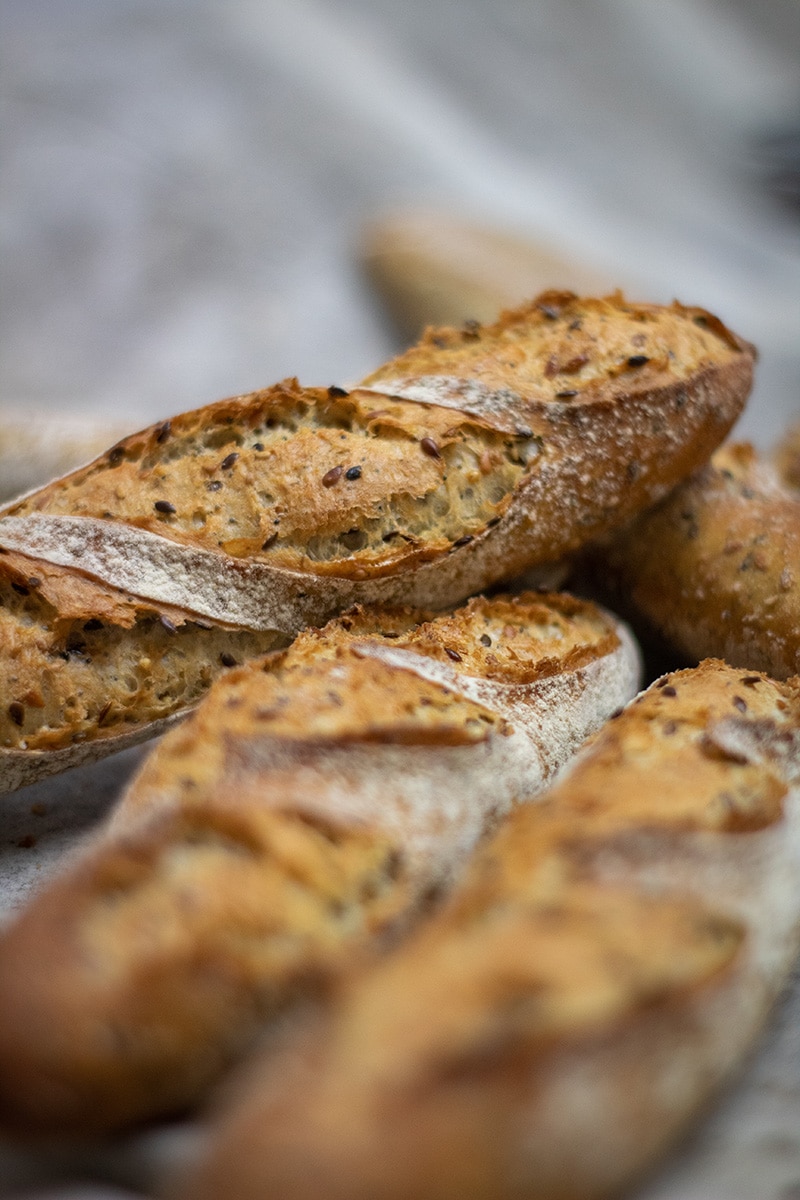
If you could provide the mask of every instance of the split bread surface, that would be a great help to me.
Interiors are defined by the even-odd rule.
[[[480,836],[517,802],[529,800],[638,685],[638,650],[624,627],[592,604],[565,595],[476,598],[452,615],[431,616],[406,609],[353,611],[321,630],[304,632],[289,649],[226,672],[193,714],[160,742],[124,795],[111,821],[64,872],[44,887],[0,937],[0,1126],[23,1133],[82,1134],[104,1132],[191,1106],[279,1017],[324,994],[335,976],[357,960],[386,947],[451,884]]]
[[[177,722],[204,694],[214,679],[239,662],[287,644],[290,639],[274,631],[249,630],[209,621],[175,606],[144,600],[74,571],[11,551],[0,555],[0,695],[0,795],[67,768],[89,762],[157,735]]]
[[[211,1125],[210,1143],[170,1193],[180,1200],[261,1200],[461,1200],[591,1200],[617,1194],[671,1142],[745,1054],[790,969],[800,938],[800,680],[782,683],[711,660],[662,678],[599,733],[537,805],[519,807],[481,849],[445,908],[384,960],[344,981],[338,1005],[300,1030],[288,1031],[280,1051],[250,1065]]]
[[[709,457],[739,415],[751,387],[755,350],[702,308],[628,303],[618,294],[599,300],[550,291],[489,325],[430,329],[415,347],[372,374],[353,390],[301,388],[295,380],[175,417],[123,440],[94,462],[0,509],[0,545],[43,611],[20,613],[15,601],[3,613],[0,677],[9,700],[0,718],[0,789],[6,790],[147,735],[197,699],[196,680],[185,686],[171,658],[156,706],[131,665],[151,658],[151,622],[180,626],[178,644],[212,662],[281,645],[309,624],[317,626],[357,602],[447,608],[501,580],[556,562],[654,502]],[[92,597],[71,626],[59,607],[63,593],[92,584],[105,594],[111,659],[105,695],[76,677],[98,641]],[[42,705],[36,692],[41,678],[53,696]]]

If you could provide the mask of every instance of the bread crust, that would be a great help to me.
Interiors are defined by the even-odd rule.
[[[638,652],[624,628],[587,601],[534,594],[473,600],[456,614],[429,620],[409,610],[357,611],[299,638],[288,650],[227,672],[185,724],[162,740],[131,785],[108,826],[66,873],[43,890],[0,939],[0,1117],[6,1127],[29,1132],[97,1132],[175,1110],[195,1100],[282,1012],[325,990],[344,967],[379,950],[452,883],[475,843],[512,805],[537,793],[578,746],[638,686]]]
[[[448,607],[496,582],[543,563],[552,563],[657,499],[711,454],[738,415],[751,386],[754,350],[702,309],[626,304],[619,295],[603,301],[581,300],[569,292],[548,294],[479,331],[429,330],[420,346],[382,368],[346,398],[292,382],[200,410],[126,439],[96,463],[0,511],[1,544],[98,576],[103,581],[158,602],[175,604],[215,620],[291,633],[358,603]],[[235,537],[223,541],[220,523],[198,497],[198,475],[224,490],[226,514],[233,494],[245,487],[255,496],[272,486],[278,497],[236,524]],[[493,489],[475,514],[458,514],[453,479],[461,493],[477,489],[484,469]],[[402,506],[392,521],[386,494],[431,503],[418,529]],[[309,558],[307,540],[319,530],[335,542],[328,557]],[[274,449],[266,440],[271,422],[301,431]],[[362,534],[371,523],[380,540],[354,549],[334,539]],[[182,448],[194,446],[204,436],[197,466],[181,461]],[[341,484],[349,468],[347,452],[355,456],[356,479]],[[170,470],[176,463],[186,468],[170,489]],[[438,496],[452,528],[436,513]],[[200,505],[200,528],[190,513]]]
[[[481,852],[447,907],[384,962],[346,982],[334,1017],[287,1035],[283,1050],[254,1065],[220,1116],[210,1148],[173,1195],[211,1200],[224,1195],[341,1200],[453,1200],[460,1196],[501,1200],[535,1195],[538,1200],[589,1200],[615,1194],[668,1144],[740,1060],[786,976],[800,941],[800,699],[797,680],[784,685],[711,661],[661,679],[600,733],[538,805],[517,810]]]
[[[214,624],[173,606],[144,601],[74,572],[15,552],[0,555],[0,695],[0,792],[7,792],[155,736],[175,724],[197,702],[218,675],[245,658],[286,644],[287,639],[270,631],[260,632]]]
[[[707,312],[696,308],[628,303],[618,294],[598,301],[550,291],[487,326],[429,330],[416,347],[373,374],[349,394],[342,388],[304,389],[294,380],[175,417],[124,439],[92,463],[0,508],[0,550],[27,557],[33,574],[61,577],[60,603],[73,585],[118,592],[117,611],[136,600],[140,611],[224,630],[249,634],[256,654],[359,603],[441,609],[532,569],[545,572],[589,539],[603,534],[654,501],[709,456],[737,417],[750,389],[755,351]],[[56,723],[66,742],[48,749],[0,738],[0,787],[7,790],[78,762],[88,761],[157,731],[166,713],[142,708],[139,720],[113,732],[72,719],[67,708]],[[13,660],[26,635],[17,630],[4,653]],[[127,651],[146,640],[140,627],[129,632]],[[23,693],[37,684],[34,671],[21,680]],[[175,713],[189,708],[197,695],[176,702]]]
[[[634,623],[643,619],[689,661],[716,654],[736,666],[764,671],[781,680],[800,672],[800,494],[785,483],[772,463],[745,443],[721,446],[709,463],[651,511],[645,512],[593,557],[593,573],[603,583],[612,585],[611,594]],[[785,479],[791,479],[791,455],[784,460]]]

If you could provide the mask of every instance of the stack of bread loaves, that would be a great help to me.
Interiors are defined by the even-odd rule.
[[[744,1053],[790,968],[800,926],[800,700],[796,641],[774,636],[770,580],[790,606],[796,593],[796,509],[787,508],[785,545],[773,554],[748,533],[733,555],[751,555],[763,587],[735,595],[762,639],[728,637],[729,656],[662,678],[638,698],[640,656],[627,626],[589,600],[530,589],[586,547],[635,593],[662,518],[698,470],[721,476],[721,489],[744,495],[747,456],[711,460],[744,405],[755,351],[704,310],[548,292],[490,325],[429,329],[417,345],[352,388],[303,389],[295,380],[168,420],[122,441],[88,466],[11,503],[0,512],[0,664],[7,699],[0,714],[0,781],[6,790],[181,723],[156,745],[106,824],[0,935],[0,1122],[14,1135],[94,1136],[196,1108],[224,1078],[209,1144],[171,1186],[180,1197],[398,1197],[600,1197],[618,1189],[664,1146]],[[702,635],[728,621],[716,608],[685,652],[697,660],[710,652]],[[477,595],[526,573],[529,590]]]

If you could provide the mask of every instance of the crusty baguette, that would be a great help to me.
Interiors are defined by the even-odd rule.
[[[448,906],[387,959],[350,980],[335,1012],[252,1068],[240,1094],[233,1092],[207,1152],[175,1192],[187,1199],[376,1200],[590,1200],[615,1194],[671,1141],[749,1047],[797,952],[800,927],[800,688],[708,661],[662,679],[605,728],[539,804],[518,808],[481,852]]]
[[[381,296],[401,334],[412,342],[427,325],[462,325],[466,320],[491,321],[499,310],[522,303],[525,298],[557,287],[593,294],[621,282],[618,277],[611,279],[548,242],[535,242],[510,231],[490,228],[471,220],[455,217],[449,212],[399,210],[371,221],[364,229],[360,256],[368,277]]]
[[[720,447],[710,462],[652,510],[643,514],[593,557],[594,575],[613,587],[611,593],[634,623],[641,618],[689,660],[717,655],[738,666],[766,671],[780,680],[800,672],[800,494],[783,483],[772,462],[756,453],[748,443]]]
[[[516,802],[536,794],[580,744],[637,687],[638,652],[624,628],[587,601],[533,594],[513,598],[475,599],[455,614],[426,621],[410,610],[358,611],[302,636],[286,651],[226,673],[191,717],[162,741],[127,791],[110,825],[68,871],[39,894],[0,940],[0,1122],[27,1132],[102,1131],[176,1109],[195,1100],[265,1023],[402,927],[450,881],[482,833]]]
[[[538,564],[551,563],[650,504],[710,455],[740,411],[751,385],[754,350],[702,309],[627,303],[619,296],[584,301],[569,293],[548,293],[487,327],[431,330],[416,348],[380,369],[349,395],[338,389],[302,389],[294,381],[177,417],[123,440],[90,465],[0,509],[0,546],[159,606],[168,605],[203,621],[288,637],[359,602],[442,608]],[[107,751],[108,740],[83,726],[83,743],[63,751],[58,763]],[[37,752],[29,773],[54,769],[52,754]],[[26,672],[20,684],[33,687],[35,680]],[[13,635],[6,655],[18,653]]]

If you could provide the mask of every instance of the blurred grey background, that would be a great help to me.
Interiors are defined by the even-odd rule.
[[[800,412],[800,209],[785,188],[789,167],[763,139],[800,125],[800,5],[791,0],[259,0],[2,0],[2,58],[0,416],[70,411],[111,414],[131,427],[296,373],[308,385],[355,379],[399,348],[399,340],[358,267],[362,224],[388,210],[429,205],[507,228],[589,264],[637,298],[698,303],[714,310],[763,351],[756,392],[740,430],[765,442]]]

